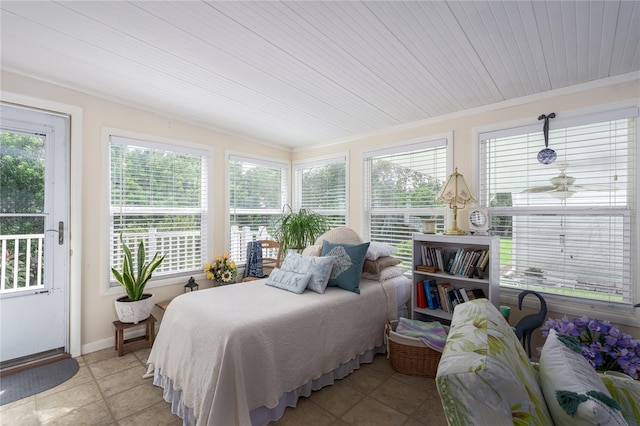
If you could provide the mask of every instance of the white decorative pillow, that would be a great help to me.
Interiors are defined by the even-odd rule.
[[[303,293],[309,282],[311,276],[306,274],[302,274],[291,271],[285,271],[278,268],[275,268],[271,273],[265,283],[267,285],[299,294]]]
[[[364,242],[360,236],[353,230],[348,227],[342,226],[331,229],[319,237],[317,239],[314,244],[322,246],[324,240],[334,243],[352,244],[356,245]]]
[[[300,255],[296,253],[290,252],[285,259],[281,266],[282,270],[295,272],[310,275],[310,278],[306,288],[317,293],[323,294],[327,286],[333,266],[334,261],[334,257],[321,257]]]
[[[362,278],[371,280],[376,281],[385,281],[396,277],[402,275],[406,271],[404,267],[398,266],[392,266],[383,269],[379,274],[373,274],[365,272],[362,273]]]
[[[391,256],[397,252],[397,248],[391,245],[386,243],[376,242],[371,242],[368,250],[366,254],[366,259],[375,260],[383,256]]]
[[[306,247],[301,254],[304,256],[320,256],[322,248],[322,246],[320,245],[313,245]]]
[[[583,356],[578,342],[572,337],[560,334],[551,329],[542,350],[540,361],[540,381],[546,402],[555,424],[560,425],[608,425],[615,426],[627,424],[622,415],[620,405],[614,400],[594,369]]]

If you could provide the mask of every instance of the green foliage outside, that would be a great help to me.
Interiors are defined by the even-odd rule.
[[[44,210],[45,147],[43,138],[39,137],[7,132],[0,132],[0,213],[7,214],[41,214]],[[20,247],[17,254],[14,240],[8,240],[6,252],[2,254],[5,258],[6,264],[5,288],[13,288],[13,282],[16,255],[18,259],[18,277],[17,288],[25,287],[27,279],[27,257],[29,257],[29,285],[36,283],[38,270],[37,244],[32,244],[30,253],[26,253],[26,246]],[[0,218],[0,235],[39,234],[44,233],[44,219],[40,216],[15,216]]]

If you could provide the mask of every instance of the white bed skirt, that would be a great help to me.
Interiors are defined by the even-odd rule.
[[[282,395],[274,408],[260,407],[250,411],[252,425],[266,425],[270,422],[278,420],[283,414],[287,407],[295,407],[299,398],[310,396],[312,392],[334,383],[335,381],[343,378],[360,368],[360,364],[372,362],[376,354],[385,353],[386,347],[382,345],[355,357],[332,371],[324,374],[317,379],[312,380],[293,390]],[[184,405],[181,391],[173,389],[172,380],[162,375],[156,370],[154,377],[154,384],[163,388],[163,396],[166,402],[171,403],[171,412],[183,419],[183,425],[191,426],[197,423],[192,409]]]

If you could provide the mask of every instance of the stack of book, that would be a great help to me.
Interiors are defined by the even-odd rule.
[[[425,272],[431,272],[442,271],[454,275],[470,276],[476,273],[476,268],[483,272],[489,263],[489,250],[476,250],[467,248],[449,249],[422,244],[420,248],[422,265],[418,265],[415,269]],[[419,269],[427,267],[430,270]]]
[[[456,288],[450,283],[445,282],[439,283],[434,280],[427,280],[416,283],[416,304],[418,308],[438,309],[451,313],[458,304],[481,298],[486,298],[482,289],[476,288],[468,288],[464,287]]]

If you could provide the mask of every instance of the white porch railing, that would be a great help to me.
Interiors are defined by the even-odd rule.
[[[146,232],[134,233],[123,233],[123,240],[135,254],[139,241],[144,241],[147,258],[157,252],[166,255],[165,261],[156,270],[154,277],[179,271],[202,270],[201,237],[200,231],[157,231],[157,229],[150,229]],[[121,260],[124,255],[119,234],[113,234],[113,242],[114,250],[111,254],[110,265],[121,265]],[[116,282],[111,276],[112,283]]]
[[[43,278],[43,256],[44,234],[25,234],[23,235],[1,235],[0,240],[2,257],[0,267],[0,294],[4,294],[28,290],[38,289],[44,287]]]
[[[241,265],[246,263],[246,251],[247,243],[251,241],[264,240],[271,240],[275,239],[268,233],[266,226],[260,226],[257,231],[252,231],[250,227],[246,226],[241,227],[235,226],[231,226],[230,235],[230,258],[236,262],[236,263]]]

